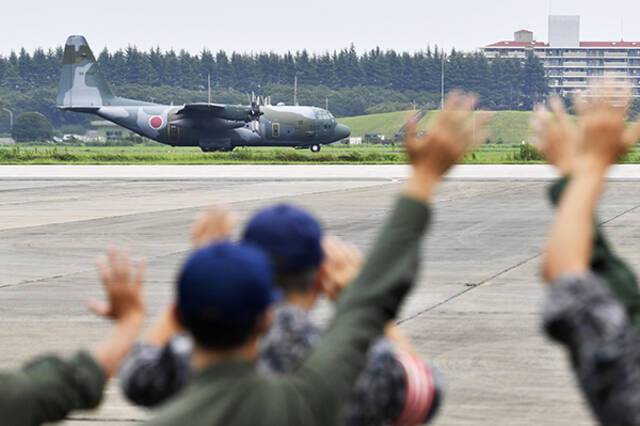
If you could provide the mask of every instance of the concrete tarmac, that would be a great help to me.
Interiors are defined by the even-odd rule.
[[[0,368],[12,368],[45,350],[68,353],[99,340],[110,327],[87,312],[84,301],[102,294],[92,262],[109,245],[126,246],[133,255],[147,258],[148,274],[145,289],[151,318],[172,298],[175,271],[189,250],[189,230],[200,209],[213,203],[230,204],[242,224],[255,209],[277,202],[292,202],[308,208],[321,218],[328,232],[351,241],[367,251],[402,185],[402,175],[372,166],[328,169],[321,173],[311,166],[307,175],[276,166],[262,179],[259,171],[247,166],[248,174],[216,172],[213,176],[176,170],[181,176],[164,178],[158,169],[132,168],[117,175],[69,167],[43,173],[29,167],[0,168],[0,343]],[[439,191],[435,204],[435,218],[423,249],[422,275],[399,317],[400,328],[413,339],[420,353],[434,362],[444,375],[449,389],[437,425],[562,425],[587,425],[593,423],[573,383],[564,354],[541,335],[539,317],[544,290],[538,277],[539,256],[552,214],[544,193],[552,173],[524,169],[475,171],[473,176],[451,176]],[[624,179],[609,183],[600,216],[617,250],[634,265],[640,265],[640,196],[637,169],[626,169]],[[143,421],[149,414],[125,403],[114,380],[100,411],[74,414],[66,425],[123,425]],[[331,312],[325,305],[316,314],[320,321],[326,321]]]

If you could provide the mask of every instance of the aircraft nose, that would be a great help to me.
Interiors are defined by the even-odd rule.
[[[335,136],[337,140],[340,140],[345,139],[349,137],[351,133],[350,128],[342,124],[337,124],[335,128]]]

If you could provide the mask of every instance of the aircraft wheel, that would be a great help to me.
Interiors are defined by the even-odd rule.
[[[316,153],[320,152],[321,148],[321,146],[319,145],[312,145],[310,148],[311,152]]]

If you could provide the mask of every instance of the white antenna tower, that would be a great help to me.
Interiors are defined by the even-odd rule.
[[[209,72],[208,77],[208,102],[210,105],[212,101],[211,90],[211,76]]]
[[[298,106],[298,82],[297,73],[294,78],[294,97],[293,102],[294,106]]]

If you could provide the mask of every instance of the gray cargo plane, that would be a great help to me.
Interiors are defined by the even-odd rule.
[[[147,138],[172,146],[198,146],[204,151],[229,151],[239,146],[309,147],[314,152],[320,151],[321,145],[335,142],[351,136],[349,128],[337,122],[333,115],[324,109],[302,106],[269,105],[252,99],[250,105],[229,105],[213,103],[192,103],[178,106],[157,104],[114,96],[102,74],[84,36],[69,36],[65,46],[63,64],[57,101],[57,105],[60,110],[94,114]]]

